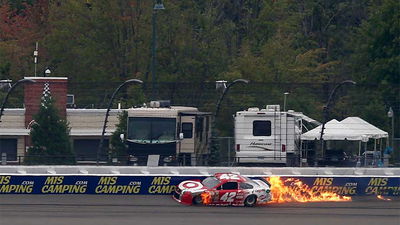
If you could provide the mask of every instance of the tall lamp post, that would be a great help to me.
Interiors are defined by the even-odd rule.
[[[99,164],[100,158],[100,154],[103,147],[103,146],[105,131],[107,124],[109,113],[114,99],[116,94],[118,93],[120,89],[129,84],[137,83],[142,85],[143,81],[136,79],[129,79],[131,80],[127,80],[123,83],[116,89],[112,95],[111,99],[110,99],[108,107],[106,113],[104,123],[103,125],[101,138],[97,152],[97,165]]]
[[[223,92],[218,100],[217,104],[216,105],[216,109],[214,115],[212,119],[212,129],[211,146],[212,150],[211,154],[215,157],[217,156],[215,154],[218,152],[219,148],[217,141],[215,140],[217,135],[216,130],[216,119],[219,113],[221,102],[222,104],[222,101],[228,92],[230,88],[234,85],[238,83],[243,83],[248,84],[249,82],[248,80],[244,79],[238,79],[236,80],[235,80],[226,86],[226,81],[218,81],[216,82],[217,86],[217,89],[221,87],[224,89]],[[227,156],[230,156],[230,152],[228,152],[229,155]]]
[[[249,82],[248,80],[244,79],[236,79],[225,87],[224,88],[223,92],[218,101],[216,105],[216,108],[214,116],[215,119],[218,115],[221,103],[223,99],[226,95],[231,87],[236,84],[239,83],[243,83],[248,84]],[[225,83],[223,83],[224,85],[225,85]]]
[[[329,117],[329,110],[331,105],[333,101],[334,96],[336,92],[339,88],[345,84],[349,84],[356,85],[356,82],[355,82],[351,80],[346,80],[344,81],[343,81],[334,87],[329,96],[328,100],[326,104],[323,108],[323,121],[322,125],[320,138],[321,146],[321,152],[323,156],[324,154],[324,144],[323,137],[324,133],[325,125]],[[314,166],[318,166],[317,157],[316,151],[314,157],[315,161],[314,162]]]
[[[154,4],[152,18],[152,49],[151,67],[152,81],[152,91],[151,96],[153,100],[155,100],[156,86],[156,80],[157,82],[156,73],[156,63],[157,35],[157,11],[160,10],[164,10],[165,8],[161,0],[154,0]]]
[[[4,109],[9,97],[10,93],[19,85],[25,83],[35,83],[36,81],[29,79],[22,79],[18,81],[10,87],[5,98],[4,98],[3,102],[1,106],[0,115],[0,121],[1,123],[1,118],[3,114]]]

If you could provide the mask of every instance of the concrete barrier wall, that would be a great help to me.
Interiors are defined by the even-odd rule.
[[[319,167],[307,167],[303,168],[295,167],[150,167],[116,166],[0,166],[0,175],[4,174],[13,175],[58,175],[116,175],[164,175],[187,176],[207,176],[212,175],[217,172],[233,172],[248,176],[269,176],[273,175],[280,176],[355,176],[359,177],[364,176],[385,176],[400,177],[400,168],[341,168]]]
[[[176,185],[182,181],[191,179],[200,180],[217,172],[236,172],[249,177],[265,179],[270,176],[280,176],[284,178],[296,178],[308,185],[312,191],[331,191],[339,194],[352,196],[373,195],[400,196],[400,168],[386,168],[382,169],[368,168],[361,169],[356,168],[241,168],[197,167],[126,167],[66,166],[5,166],[0,168],[0,194],[120,194],[136,194],[140,195],[163,194],[171,194],[174,190]]]

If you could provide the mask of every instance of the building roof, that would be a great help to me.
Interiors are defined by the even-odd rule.
[[[70,136],[101,136],[102,132],[102,129],[76,129],[72,128],[70,132]],[[106,129],[105,136],[111,136],[115,129]]]
[[[28,136],[30,132],[30,130],[29,129],[17,128],[0,128],[0,135],[3,136]]]

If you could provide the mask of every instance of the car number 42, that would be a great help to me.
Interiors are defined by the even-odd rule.
[[[235,197],[236,197],[237,193],[235,192],[229,192],[225,193],[225,194],[221,196],[220,200],[222,201],[229,202],[233,202]]]

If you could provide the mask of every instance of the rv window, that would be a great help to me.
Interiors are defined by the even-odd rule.
[[[193,124],[191,123],[182,123],[182,132],[184,136],[184,138],[191,138],[193,137],[192,133],[193,135]]]
[[[134,117],[130,117],[128,120],[128,139],[139,142],[145,143],[149,143],[156,142],[158,143],[175,141],[176,133],[175,135],[176,129],[176,119],[172,118],[135,117]]]
[[[253,136],[271,136],[271,121],[253,121]]]

